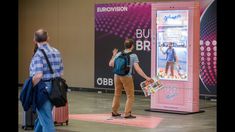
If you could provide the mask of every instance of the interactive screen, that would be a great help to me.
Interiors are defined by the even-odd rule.
[[[157,65],[157,74],[160,79],[165,80],[172,80],[187,81],[188,79],[188,10],[162,10],[156,12],[156,34],[157,42],[156,40],[157,51],[157,55],[156,59]]]

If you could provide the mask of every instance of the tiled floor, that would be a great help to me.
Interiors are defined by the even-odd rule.
[[[216,102],[212,102],[208,100],[200,100],[200,107],[206,112],[195,114],[188,115],[168,114],[166,113],[148,112],[144,109],[148,109],[150,105],[150,99],[140,95],[135,95],[135,102],[133,108],[133,115],[137,115],[137,118],[128,120],[122,118],[118,119],[114,119],[109,116],[111,108],[113,93],[107,93],[85,92],[73,91],[68,93],[70,118],[68,126],[56,126],[57,132],[216,132]],[[25,131],[21,128],[22,124],[22,113],[23,109],[19,100],[19,132],[23,132]],[[124,109],[125,101],[125,94],[123,94],[121,99],[121,103],[120,112],[122,113]],[[31,130],[27,130],[27,132],[32,132]]]

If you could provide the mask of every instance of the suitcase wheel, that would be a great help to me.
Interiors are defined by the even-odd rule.
[[[26,126],[24,126],[23,130],[24,128],[24,130],[28,130]]]
[[[22,126],[22,129],[27,130],[27,127],[26,126]]]
[[[68,121],[67,119],[66,124],[68,127]]]

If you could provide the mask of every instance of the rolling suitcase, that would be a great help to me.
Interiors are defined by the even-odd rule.
[[[63,125],[63,123],[67,123],[65,124],[68,125],[69,116],[68,107],[68,103],[65,104],[67,105],[60,107],[56,107],[54,106],[52,113],[55,126],[56,125]]]
[[[23,120],[22,127],[24,130],[28,130],[30,127],[30,129],[34,129],[34,123],[37,117],[37,114],[32,112],[32,108],[31,108],[27,111],[23,111]]]

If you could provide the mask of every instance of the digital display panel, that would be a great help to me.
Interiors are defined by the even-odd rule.
[[[157,55],[156,59],[157,65],[157,74],[160,79],[165,80],[172,80],[187,81],[188,79],[188,10],[162,10],[160,11],[156,11],[156,36],[157,40],[156,41]]]

